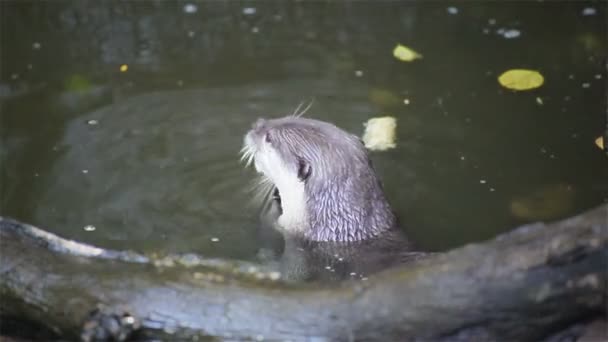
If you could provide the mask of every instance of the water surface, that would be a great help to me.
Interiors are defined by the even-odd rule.
[[[301,102],[315,101],[306,115],[331,122],[360,135],[367,119],[386,114],[398,118],[397,149],[371,153],[393,206],[408,233],[427,249],[440,250],[490,238],[523,223],[570,216],[608,200],[608,160],[593,140],[604,133],[606,102],[606,3],[597,2],[434,2],[428,5],[421,2],[160,2],[90,3],[85,6],[76,1],[51,2],[2,2],[1,55],[2,193],[0,213],[49,229],[63,236],[114,248],[127,248],[147,252],[197,252],[205,255],[250,259],[256,254],[257,211],[248,205],[247,188],[253,173],[237,161],[244,133],[258,116],[275,117],[291,113]],[[498,85],[497,75],[511,68],[533,68],[545,75],[545,85],[530,92],[513,92]],[[424,58],[411,63],[400,62],[391,55],[397,42],[420,51]]]

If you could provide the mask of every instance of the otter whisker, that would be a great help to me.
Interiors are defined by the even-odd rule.
[[[240,152],[241,156],[240,161],[245,163],[245,167],[249,167],[253,161],[255,153],[254,148],[253,150],[250,146],[244,145]]]
[[[296,109],[294,111],[291,115],[293,117],[298,117],[298,112],[301,107],[304,103],[305,102],[300,102]]]
[[[253,196],[251,198],[251,204],[259,206],[259,208],[265,208],[270,201],[271,195],[275,186],[267,177],[262,176],[257,179],[257,182],[253,182],[249,189],[249,192],[253,192]]]
[[[272,199],[272,194],[275,188],[273,183],[269,181],[269,182],[264,183],[263,188],[260,193],[261,194],[260,201],[260,202],[264,208],[269,204]]]
[[[239,162],[243,162],[245,161],[247,157],[248,151],[246,147],[244,147],[239,151],[240,157]]]
[[[314,97],[309,103],[306,108],[305,108],[299,113],[296,112],[295,117],[298,118],[304,115],[312,106],[314,102]],[[298,110],[300,107],[301,106],[298,106]]]

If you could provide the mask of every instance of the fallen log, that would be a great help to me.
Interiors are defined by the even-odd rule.
[[[380,340],[435,341],[508,340],[537,341],[581,320],[602,315],[606,306],[608,257],[608,205],[603,205],[578,216],[557,222],[526,225],[488,242],[468,245],[445,253],[435,254],[412,263],[380,272],[365,281],[345,281],[330,287],[311,284],[286,284],[260,272],[248,274],[237,263],[203,263],[188,267],[180,263],[164,266],[136,253],[109,251],[63,239],[28,225],[7,219],[0,219],[1,256],[0,269],[0,313],[3,317],[20,318],[37,323],[66,338],[92,340],[113,336],[117,340],[154,338],[168,340],[219,338],[223,340],[340,340],[373,341]]]

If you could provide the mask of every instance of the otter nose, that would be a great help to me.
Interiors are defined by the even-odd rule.
[[[264,125],[266,121],[265,119],[261,118],[260,118],[254,122],[252,126],[253,130],[257,131],[257,130],[261,129]]]

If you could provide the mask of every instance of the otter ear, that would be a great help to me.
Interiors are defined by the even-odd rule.
[[[298,178],[303,181],[307,180],[311,174],[312,170],[311,166],[306,160],[299,158],[298,161]]]

